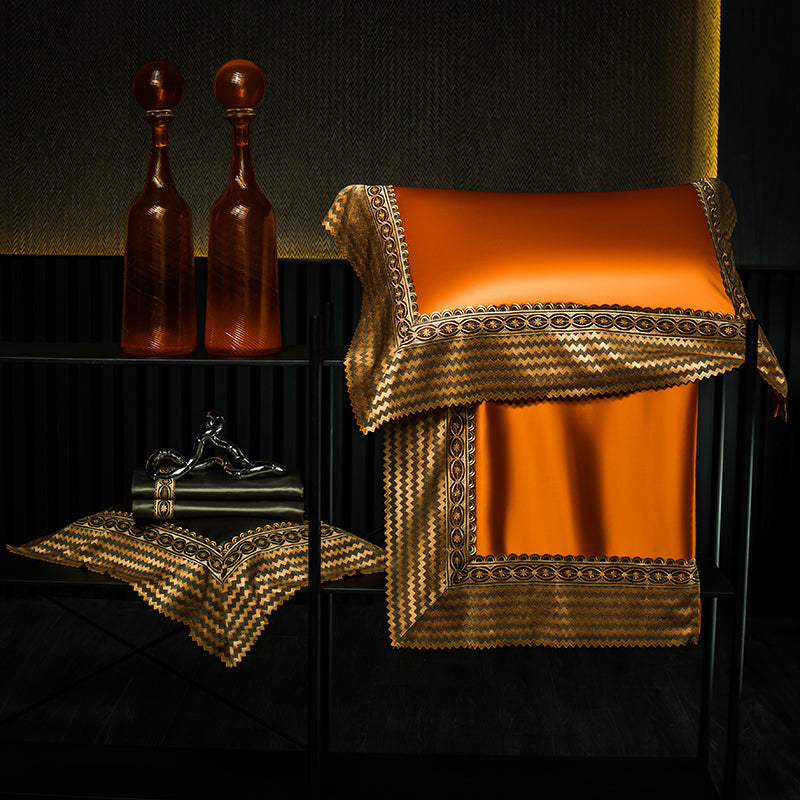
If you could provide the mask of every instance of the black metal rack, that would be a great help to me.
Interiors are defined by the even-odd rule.
[[[635,759],[629,787],[641,786],[637,777],[672,770],[662,787],[664,798],[679,791],[686,797],[686,779],[693,781],[700,797],[719,797],[707,771],[711,724],[711,703],[716,660],[718,600],[734,599],[732,650],[730,664],[728,710],[722,800],[735,800],[737,772],[745,638],[755,442],[755,396],[758,382],[757,361],[759,325],[754,318],[746,323],[745,364],[741,367],[735,485],[737,509],[734,537],[736,552],[734,586],[719,566],[723,530],[723,487],[726,397],[724,390],[715,394],[712,471],[716,495],[712,507],[712,536],[710,557],[698,560],[701,578],[701,594],[706,604],[703,615],[705,636],[697,753],[697,759]],[[315,509],[317,537],[309,539],[309,563],[311,614],[309,623],[310,685],[309,752],[310,798],[323,797],[324,773],[333,766],[327,751],[328,736],[324,726],[330,718],[329,688],[332,683],[333,645],[330,625],[322,625],[322,597],[340,592],[382,592],[382,586],[374,579],[343,579],[323,590],[318,583],[320,555],[318,505]],[[310,427],[313,443],[312,468],[317,489],[322,486],[323,437],[319,435],[323,416],[321,355],[322,347],[319,320],[315,317],[310,328],[312,382],[310,386]],[[502,765],[507,778],[515,774],[520,778],[532,770],[537,774],[542,789],[551,780],[553,789],[563,790],[564,759],[517,759],[515,766]],[[619,766],[614,759],[575,759],[576,791],[593,789],[593,784],[583,783],[584,768],[590,763],[594,781],[599,771],[609,774]],[[469,769],[469,762],[455,758],[450,765],[425,764],[424,769],[433,774],[439,766],[439,780],[449,780]],[[370,768],[377,775],[388,768],[396,776],[409,766],[400,756],[393,758],[378,757]],[[356,773],[364,769],[363,759],[338,755],[339,768]],[[330,621],[330,605],[326,605]]]
[[[102,344],[36,343],[0,343],[0,362],[66,366],[129,365],[153,365],[214,367],[234,364],[265,368],[296,367],[306,371],[308,444],[306,473],[309,525],[308,654],[308,736],[305,769],[309,797],[324,797],[326,784],[353,781],[353,776],[376,776],[388,768],[400,777],[410,765],[451,782],[465,779],[473,765],[468,758],[402,756],[335,754],[329,748],[330,707],[334,645],[331,634],[332,601],[338,594],[383,592],[380,576],[341,580],[324,586],[320,582],[320,529],[326,478],[324,469],[326,450],[332,446],[325,436],[327,368],[337,369],[342,363],[340,351],[326,358],[322,322],[317,314],[309,319],[308,346],[289,346],[275,359],[235,362],[198,355],[184,359],[146,360],[123,356],[115,345]],[[726,404],[724,391],[715,394],[714,474],[713,539],[709,557],[700,561],[705,642],[697,759],[635,759],[628,773],[632,788],[640,777],[668,767],[685,791],[687,779],[696,783],[700,797],[718,797],[708,775],[711,699],[714,678],[718,598],[734,598],[733,650],[730,665],[725,775],[722,798],[731,800],[735,797],[747,601],[747,585],[754,458],[754,400],[756,389],[757,322],[748,320],[746,357],[738,401],[738,417],[736,498],[737,502],[735,578],[733,586],[720,568],[723,498],[722,494]],[[563,789],[564,760],[507,757],[504,761],[481,759],[500,769],[508,785],[534,770],[543,789],[551,779],[553,786]],[[2,581],[43,588],[75,580],[51,565],[30,564],[2,576]],[[125,589],[118,582],[86,573],[77,579],[82,585],[118,592]],[[591,759],[592,772],[618,768],[618,760]],[[297,758],[291,757],[282,762],[283,767],[298,768]],[[666,792],[670,785],[668,776],[662,784]],[[581,770],[572,773],[580,784]]]

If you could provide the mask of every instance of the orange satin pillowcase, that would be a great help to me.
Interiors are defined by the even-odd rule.
[[[340,190],[323,223],[336,239],[343,255],[350,260],[363,286],[360,320],[344,362],[354,415],[362,432],[374,431],[386,422],[444,405],[472,405],[482,401],[535,400],[628,393],[704,379],[738,367],[744,360],[744,322],[751,314],[729,247],[736,216],[727,187],[714,178],[689,184],[651,189],[586,193],[511,193],[352,185]],[[784,399],[787,382],[765,337],[760,333],[759,371],[766,382]]]
[[[419,309],[422,314],[480,306],[534,302],[662,308],[689,308],[731,314],[734,310],[723,285],[716,252],[695,186],[687,185],[622,192],[584,193],[491,193],[394,187]]]

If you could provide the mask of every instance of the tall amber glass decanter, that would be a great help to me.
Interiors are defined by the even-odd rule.
[[[250,61],[234,60],[223,65],[216,74],[214,82],[215,97],[226,110],[226,117],[232,126],[233,150],[228,184],[210,211],[205,330],[205,349],[209,354],[225,356],[261,356],[278,352],[281,347],[275,221],[274,208],[257,187],[253,166],[250,145],[250,125],[255,116],[254,108],[263,98],[266,86],[262,71]]]
[[[127,213],[121,348],[125,353],[148,356],[169,356],[193,353],[197,346],[192,229],[191,213],[188,205],[175,189],[171,172],[168,147],[168,126],[174,116],[172,109],[182,100],[184,81],[178,69],[170,62],[158,61],[146,64],[137,71],[133,81],[133,93],[136,100],[145,110],[144,118],[150,126],[151,146],[146,178],[143,189],[131,205]]]

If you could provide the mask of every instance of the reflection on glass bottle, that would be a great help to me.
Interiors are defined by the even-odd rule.
[[[170,168],[168,145],[168,126],[174,115],[172,111],[183,95],[184,81],[175,65],[163,61],[147,63],[135,74],[132,94],[145,111],[144,118],[150,126],[151,140],[149,164],[143,189],[128,210],[126,225],[125,266],[121,342],[123,352],[136,355],[165,356],[188,354],[195,351],[197,343],[191,213],[188,205],[175,189]]]
[[[259,68],[250,61],[234,60],[223,65],[216,74],[214,84],[215,97],[224,107],[233,132],[233,148],[229,180],[223,193],[210,211],[205,328],[205,349],[209,354],[225,356],[261,356],[278,352],[281,347],[275,220],[273,206],[258,189],[253,168],[250,144],[250,125],[255,116],[253,109],[262,100],[265,90],[265,79]]]

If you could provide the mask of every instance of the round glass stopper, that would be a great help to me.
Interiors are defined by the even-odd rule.
[[[217,72],[214,81],[214,93],[217,100],[225,109],[235,109],[254,108],[263,98],[266,88],[266,83],[263,73],[257,65],[250,61],[241,59],[226,62]]]
[[[184,80],[178,68],[170,62],[162,61],[154,61],[146,64],[137,71],[133,80],[133,94],[137,103],[146,110],[162,110],[174,108],[181,100],[184,90]]]

